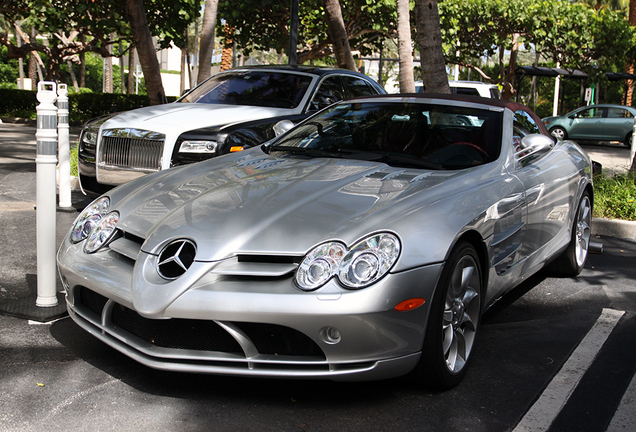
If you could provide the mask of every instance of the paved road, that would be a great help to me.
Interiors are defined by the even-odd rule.
[[[337,383],[320,381],[247,379],[160,372],[145,367],[107,347],[66,318],[46,325],[0,314],[0,431],[155,431],[396,431],[604,431],[635,430],[636,312],[636,266],[636,243],[610,237],[595,238],[604,244],[604,253],[591,255],[587,266],[577,279],[554,278],[544,273],[535,276],[501,300],[484,317],[472,367],[464,382],[453,390],[436,394],[419,389],[407,378],[367,383]],[[34,144],[9,125],[0,125],[0,288],[0,303],[31,294],[35,284]],[[58,213],[58,240],[71,224],[75,214]]]

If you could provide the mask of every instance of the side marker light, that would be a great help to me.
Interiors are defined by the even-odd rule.
[[[408,311],[413,310],[421,306],[425,303],[425,299],[421,298],[414,298],[403,301],[396,305],[394,309],[397,311]]]

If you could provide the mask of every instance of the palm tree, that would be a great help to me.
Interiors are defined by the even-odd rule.
[[[446,72],[445,63],[442,46],[441,30],[437,0],[415,0],[417,38],[421,61],[422,78],[424,91],[428,93],[450,93],[450,89]]]
[[[158,62],[155,48],[146,17],[143,0],[126,0],[126,9],[129,16],[131,28],[139,58],[139,62],[141,66],[145,80],[146,87],[149,99],[151,105],[156,105],[166,103],[166,97],[161,78],[160,68]]]
[[[413,69],[413,51],[411,39],[409,0],[397,0],[397,12],[398,24],[397,28],[398,36],[399,75],[400,93],[411,93],[415,92]]]
[[[328,30],[327,31],[332,44],[338,67],[348,69],[353,71],[357,70],[351,50],[347,33],[342,15],[342,12],[339,0],[322,0],[323,5],[327,21]]]
[[[218,0],[206,0],[201,31],[199,57],[199,67],[197,79],[198,84],[208,78],[211,74],[211,61],[214,50],[215,38],[215,29],[218,4]]]

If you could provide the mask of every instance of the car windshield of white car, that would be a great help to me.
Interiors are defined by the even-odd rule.
[[[206,81],[181,98],[178,102],[187,103],[219,104],[270,107],[293,109],[299,105],[311,82],[311,77],[297,74],[260,71],[249,71],[217,75]]]
[[[336,157],[386,162],[388,165],[437,169],[462,169],[494,161],[498,158],[501,146],[502,112],[494,110],[420,103],[386,102],[368,102],[364,103],[342,103],[304,122],[264,149],[269,152],[288,152],[310,157]]]

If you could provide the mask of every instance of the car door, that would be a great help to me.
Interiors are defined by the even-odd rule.
[[[600,107],[590,107],[585,109],[578,111],[570,116],[568,120],[568,137],[572,139],[603,140],[603,120],[604,108]]]
[[[533,158],[527,159],[517,164],[513,173],[524,186],[527,205],[527,223],[522,256],[530,257],[546,245],[561,232],[567,220],[570,203],[569,198],[575,196],[577,188],[577,177],[573,175],[567,176],[563,174],[571,171],[571,163],[568,159],[567,153],[552,150]],[[513,132],[513,141],[518,150],[523,150],[522,138],[530,134],[542,134],[541,129],[534,119],[527,111],[520,109],[515,112]]]
[[[629,133],[633,132],[634,124],[634,117],[631,112],[624,108],[618,107],[607,107],[607,118],[604,119],[603,130],[603,134],[607,140],[624,141]]]

